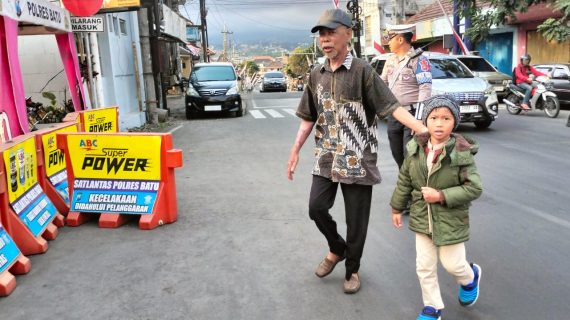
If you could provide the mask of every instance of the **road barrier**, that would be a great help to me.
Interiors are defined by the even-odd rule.
[[[56,133],[71,132],[77,132],[77,124],[71,123],[62,123],[34,132],[39,152],[38,155],[38,177],[39,183],[46,194],[53,203],[59,213],[64,216],[67,216],[70,206],[67,171],[65,157],[63,150],[57,148],[56,137]],[[53,222],[59,227],[64,225],[64,220],[56,218]]]
[[[0,223],[0,297],[8,296],[16,288],[16,278],[13,276],[28,273],[31,267],[31,263],[29,259],[22,254],[14,242]]]
[[[78,131],[87,132],[119,132],[118,107],[114,106],[112,107],[100,108],[73,112],[67,114],[63,120],[63,122],[73,122],[78,124]]]
[[[177,205],[174,169],[182,166],[182,150],[172,148],[172,137],[170,133],[57,133],[57,147],[65,153],[71,204],[67,219],[68,226],[78,226],[99,214],[99,227],[115,228],[127,222],[129,216],[140,215],[139,227],[146,230],[155,228],[160,225],[175,222],[177,218]]]
[[[45,252],[48,248],[46,240],[52,240],[57,237],[58,231],[56,226],[52,222],[58,213],[52,202],[45,194],[41,186],[38,182],[37,159],[38,150],[36,146],[34,134],[25,134],[17,137],[13,140],[0,145],[0,174],[6,178],[0,178],[0,213],[4,227],[24,255],[36,254]]]

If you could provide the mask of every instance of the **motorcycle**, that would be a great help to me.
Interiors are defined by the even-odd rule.
[[[540,76],[533,80],[536,85],[531,92],[531,97],[529,103],[530,110],[543,110],[548,117],[555,118],[558,116],[560,109],[560,104],[556,94],[551,91],[553,86],[548,77]],[[504,98],[503,102],[506,104],[506,108],[509,113],[515,115],[519,114],[522,110],[521,105],[525,95],[525,91],[521,88],[513,83],[510,83],[507,87],[509,91],[508,95]]]

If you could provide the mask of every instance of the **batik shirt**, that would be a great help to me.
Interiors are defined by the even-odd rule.
[[[391,114],[399,105],[397,100],[370,65],[363,60],[354,57],[349,53],[342,66],[333,72],[327,59],[323,65],[317,65],[311,72],[309,80],[296,113],[299,118],[316,123],[315,132],[315,161],[312,173],[340,183],[370,185],[379,183],[381,179],[377,164],[378,140],[377,117],[384,117]]]

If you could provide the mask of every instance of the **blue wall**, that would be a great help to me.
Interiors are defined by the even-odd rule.
[[[508,75],[512,74],[513,63],[512,59],[513,51],[513,32],[507,32],[505,33],[501,33],[491,34],[488,39],[478,44],[477,50],[479,51],[480,55],[490,62],[502,72]]]

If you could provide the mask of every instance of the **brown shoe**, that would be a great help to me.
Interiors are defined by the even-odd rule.
[[[358,274],[352,274],[349,280],[345,280],[344,283],[344,292],[347,294],[353,294],[359,291],[361,285]]]
[[[345,257],[339,257],[336,261],[332,261],[325,257],[318,266],[315,272],[316,275],[321,278],[326,276],[330,274],[333,271],[336,264],[345,259],[343,258]]]

